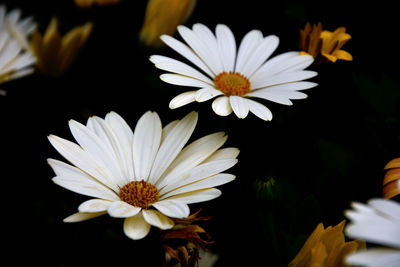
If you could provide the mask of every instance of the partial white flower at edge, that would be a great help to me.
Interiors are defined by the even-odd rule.
[[[84,202],[78,208],[79,212],[66,218],[64,222],[77,222],[97,217],[108,213],[111,217],[124,218],[124,233],[132,239],[140,239],[146,236],[150,230],[151,225],[164,230],[174,227],[174,221],[170,218],[184,218],[190,215],[188,204],[211,200],[221,195],[221,191],[213,187],[227,183],[235,179],[234,175],[222,172],[237,164],[238,148],[220,148],[228,138],[224,132],[217,132],[203,137],[185,146],[192,134],[197,123],[198,116],[197,112],[192,112],[180,120],[176,120],[163,127],[157,113],[148,111],[140,118],[133,132],[126,122],[115,112],[108,113],[104,119],[95,116],[88,119],[86,126],[71,119],[69,126],[77,144],[53,135],[49,135],[49,140],[56,150],[69,161],[72,165],[53,159],[47,159],[56,174],[52,181],[69,190],[95,198]]]
[[[168,83],[177,85],[198,88],[183,93],[172,99],[169,105],[171,109],[177,108],[195,101],[202,102],[218,97],[212,102],[212,107],[215,113],[221,116],[226,116],[234,112],[238,118],[245,118],[250,111],[260,118],[267,121],[272,119],[272,112],[265,106],[249,98],[259,98],[286,105],[292,105],[291,99],[304,99],[308,95],[298,91],[315,87],[316,83],[304,81],[317,75],[315,71],[303,70],[313,63],[312,55],[302,55],[297,51],[287,52],[269,59],[279,44],[279,38],[274,35],[264,37],[260,30],[252,30],[245,35],[237,50],[235,38],[232,32],[226,25],[220,24],[216,26],[215,34],[203,24],[197,23],[190,29],[182,25],[178,26],[178,32],[187,44],[167,35],[161,36],[162,41],[197,67],[196,69],[183,62],[164,56],[156,55],[150,56],[150,61],[154,63],[157,68],[171,72],[160,76],[161,80]]]
[[[353,253],[346,258],[346,263],[357,266],[380,267],[396,267],[400,266],[400,204],[394,201],[385,199],[370,199],[367,204],[357,203],[352,203],[353,210],[348,210],[344,213],[351,221],[345,229],[345,234],[349,237],[355,239],[362,239],[374,244],[386,247],[374,247]]]
[[[20,20],[21,12],[19,9],[14,9],[7,14],[6,13],[6,9],[4,5],[0,5],[0,83],[16,79],[25,76],[34,72],[34,67],[32,66],[36,63],[36,59],[33,55],[30,48],[28,37],[36,28],[36,24],[31,16]]]

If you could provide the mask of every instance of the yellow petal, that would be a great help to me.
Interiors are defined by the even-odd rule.
[[[400,158],[396,158],[392,160],[387,163],[384,168],[386,171],[386,169],[395,168],[400,168]]]
[[[343,60],[352,61],[353,59],[352,55],[346,51],[342,50],[336,50],[331,54],[334,56],[338,59]]]
[[[400,194],[400,192],[398,180],[394,180],[394,181],[388,183],[384,185],[382,192],[383,197],[387,199],[389,199],[395,196]]]
[[[321,267],[325,266],[325,261],[328,255],[325,245],[321,242],[318,242],[316,246],[315,247],[311,249],[311,261],[309,266],[312,267]]]
[[[385,174],[383,181],[383,185],[384,185],[393,181],[396,180],[400,179],[400,168],[395,168],[388,170]]]

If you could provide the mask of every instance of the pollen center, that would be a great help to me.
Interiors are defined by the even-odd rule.
[[[121,200],[127,203],[136,207],[144,208],[148,208],[152,204],[158,201],[159,197],[159,191],[154,185],[149,183],[143,180],[141,181],[134,181],[129,183],[125,185],[120,189],[119,196]]]
[[[214,82],[218,90],[222,91],[225,95],[229,96],[233,95],[236,96],[240,96],[245,95],[245,94],[250,92],[250,83],[248,79],[243,75],[237,72],[221,72],[214,80]]]

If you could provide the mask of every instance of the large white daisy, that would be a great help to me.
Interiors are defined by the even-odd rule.
[[[27,38],[30,33],[35,29],[36,25],[32,20],[32,16],[22,20],[19,20],[21,11],[16,8],[7,14],[4,6],[0,4],[0,83],[19,78],[34,72],[34,67],[32,66],[36,63],[36,59],[31,52],[29,46]]]
[[[171,100],[169,106],[173,109],[195,101],[202,102],[217,97],[212,103],[212,107],[216,114],[223,116],[229,115],[232,111],[240,118],[245,118],[250,111],[263,120],[272,120],[272,113],[268,108],[249,98],[259,98],[287,105],[292,105],[291,99],[302,99],[308,96],[298,90],[312,88],[318,84],[304,81],[317,75],[314,71],[305,70],[313,61],[312,56],[304,55],[294,51],[281,54],[267,60],[277,48],[279,41],[277,36],[271,35],[264,37],[258,29],[246,33],[237,50],[234,36],[230,29],[225,25],[220,24],[216,26],[215,34],[208,28],[202,24],[194,24],[192,30],[184,26],[178,26],[178,31],[187,45],[167,35],[161,36],[162,41],[199,68],[200,71],[180,61],[164,56],[154,55],[149,58],[157,68],[171,72],[160,76],[163,81],[177,85],[194,87],[199,89],[182,93]]]
[[[364,239],[369,242],[386,246],[388,247],[380,247],[370,248],[366,250],[356,252],[347,257],[346,261],[348,264],[375,267],[381,266],[390,267],[396,267],[400,266],[400,204],[392,200],[380,199],[371,199],[367,204],[355,203],[352,204],[353,210],[349,210],[345,212],[346,216],[352,221],[345,229],[345,234],[352,238]]]
[[[196,112],[191,112],[181,120],[174,121],[162,128],[160,119],[157,113],[149,111],[140,118],[133,133],[124,120],[116,112],[111,112],[103,119],[96,117],[89,118],[85,126],[73,120],[68,123],[77,144],[53,135],[48,136],[50,141],[57,151],[69,161],[72,165],[53,159],[47,160],[57,176],[52,179],[57,184],[72,191],[95,198],[82,203],[78,208],[79,212],[64,219],[65,222],[75,222],[90,219],[108,213],[111,217],[124,218],[124,233],[132,239],[141,239],[147,235],[152,225],[161,229],[171,229],[174,225],[172,218],[186,218],[189,214],[188,204],[210,200],[220,196],[221,192],[213,187],[232,181],[236,176],[222,172],[236,164],[239,150],[235,148],[220,148],[228,138],[222,131],[202,137],[183,148],[192,134],[196,124],[198,116]]]

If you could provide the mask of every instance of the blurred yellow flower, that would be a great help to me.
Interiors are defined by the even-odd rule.
[[[343,45],[348,42],[351,38],[350,34],[346,33],[346,27],[341,27],[337,28],[334,32],[326,31],[322,31],[322,26],[320,22],[318,25],[314,25],[311,27],[310,23],[307,23],[304,29],[300,31],[300,40],[299,45],[301,50],[301,54],[310,54],[315,59],[321,56],[323,60],[324,59],[335,63],[338,59],[343,60],[352,61],[352,55],[346,51],[342,50]]]
[[[365,248],[365,242],[356,240],[348,242],[345,242],[345,238],[343,232],[345,221],[343,221],[334,227],[330,226],[325,229],[322,223],[318,224],[318,225],[303,246],[295,258],[289,263],[288,267],[343,267],[348,266],[344,261],[345,256],[354,251],[360,248]]]
[[[90,7],[94,4],[96,4],[102,6],[106,5],[119,3],[119,0],[74,0],[75,4],[79,7],[82,8],[86,8]]]
[[[383,181],[383,188],[382,192],[383,196],[385,199],[389,199],[395,196],[400,194],[400,158],[395,158],[387,163],[384,169],[386,172]]]
[[[196,0],[149,0],[147,5],[144,22],[140,34],[140,40],[147,45],[155,47],[160,47],[165,44],[159,38],[162,34],[172,35],[176,34],[177,26],[184,23],[188,19],[192,12],[196,3]]]
[[[60,76],[67,70],[74,60],[81,47],[87,40],[93,28],[93,24],[89,22],[82,26],[75,27],[62,37],[58,31],[58,19],[53,18],[47,28],[44,36],[37,31],[33,34],[32,43],[32,49],[37,59],[37,66],[40,72],[45,75],[56,76]]]

